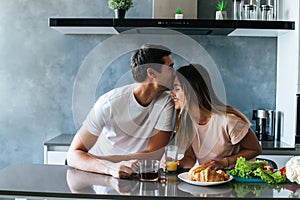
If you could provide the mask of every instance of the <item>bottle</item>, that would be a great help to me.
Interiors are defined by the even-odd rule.
[[[233,5],[234,6],[233,11],[233,19],[236,20],[242,20],[242,9],[243,11],[242,7],[243,9],[244,0],[234,0]]]

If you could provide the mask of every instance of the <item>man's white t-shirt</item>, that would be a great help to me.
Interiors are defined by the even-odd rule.
[[[146,107],[141,106],[136,100],[133,93],[135,84],[132,84],[117,88],[101,96],[97,101],[85,120],[83,124],[91,134],[98,136],[98,140],[89,152],[95,155],[121,155],[135,153],[146,149],[150,137],[154,130],[171,131],[172,129],[173,102],[170,96],[167,92],[164,92],[154,100]]]

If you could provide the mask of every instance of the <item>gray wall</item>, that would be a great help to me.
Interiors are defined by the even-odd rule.
[[[0,168],[13,163],[43,163],[43,142],[62,133],[74,134],[77,128],[74,123],[72,108],[72,100],[73,88],[77,73],[86,56],[100,43],[110,37],[106,35],[64,35],[48,27],[48,17],[74,16],[81,17],[112,17],[114,12],[107,8],[107,0],[8,0],[0,0],[0,97]],[[250,113],[253,108],[275,109],[276,73],[276,38],[259,38],[212,36],[192,36],[197,42],[203,46],[210,55],[220,70],[226,89],[228,103],[238,108],[250,118]],[[127,13],[127,17],[150,18],[152,11],[152,0],[134,0],[135,6]],[[105,79],[111,82],[105,82],[105,88],[99,84],[95,96],[113,88],[121,73],[115,73],[113,69],[105,71]],[[128,67],[129,54],[122,56],[116,63]],[[199,16],[203,12],[203,17],[209,13],[200,7]],[[189,46],[180,46],[185,49],[189,50]],[[127,45],[125,41],[123,45]]]

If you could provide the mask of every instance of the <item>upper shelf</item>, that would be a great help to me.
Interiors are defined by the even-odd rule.
[[[49,26],[65,34],[118,34],[127,30],[139,28],[147,28],[151,27],[156,28],[166,28],[178,31],[188,35],[217,35],[240,36],[274,37],[277,37],[282,34],[295,29],[295,22],[289,21],[254,21],[246,20],[208,20],[186,19],[179,20],[175,19],[138,19],[128,18],[124,19],[102,18],[49,18]]]

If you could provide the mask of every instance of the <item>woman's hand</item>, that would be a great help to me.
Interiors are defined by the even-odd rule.
[[[215,161],[217,160],[209,160],[205,162],[201,165],[206,168],[208,167],[212,169],[218,170],[219,169],[223,169],[227,167],[227,164],[225,160]]]

